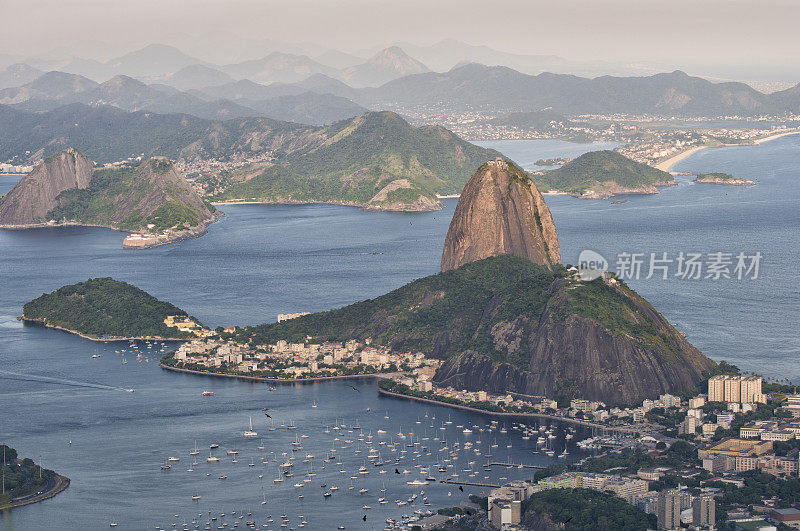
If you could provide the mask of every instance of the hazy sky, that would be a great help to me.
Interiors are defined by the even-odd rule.
[[[218,62],[238,51],[234,60],[261,56],[265,40],[317,43],[326,47],[354,51],[401,41],[427,45],[447,37],[518,53],[555,54],[571,59],[596,59],[618,61],[645,61],[678,66],[713,63],[800,66],[800,3],[796,0],[453,0],[47,0],[0,0],[0,54],[94,55],[99,60],[155,42],[168,43]]]

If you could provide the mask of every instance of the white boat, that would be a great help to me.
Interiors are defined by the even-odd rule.
[[[214,463],[219,462],[219,458],[215,456],[211,455],[211,452],[209,452],[209,457],[205,460],[209,463]]]
[[[197,444],[195,439],[195,443],[194,450],[190,451],[189,454],[190,455],[194,456],[199,454],[199,452],[197,448]]]
[[[244,437],[249,438],[253,438],[258,436],[257,432],[253,431],[252,422],[252,416],[250,416],[249,425],[249,429],[244,431],[243,433]]]

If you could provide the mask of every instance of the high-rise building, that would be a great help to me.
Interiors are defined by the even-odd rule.
[[[712,494],[701,494],[694,499],[692,504],[693,510],[693,525],[697,527],[706,527],[713,528],[715,524],[715,501]]]
[[[662,491],[659,496],[657,519],[658,523],[658,529],[661,530],[671,531],[679,528],[681,524],[680,514],[681,512],[681,494],[678,490]]]
[[[722,375],[718,375],[713,377],[709,379],[708,384],[708,391],[709,401],[714,402],[724,402],[724,382],[726,377]]]
[[[762,377],[752,376],[747,377],[741,376],[718,375],[709,379],[708,386],[709,401],[716,402],[741,403],[748,403],[765,402],[765,397],[762,393]]]

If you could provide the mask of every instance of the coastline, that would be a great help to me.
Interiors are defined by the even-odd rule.
[[[345,201],[315,201],[285,200],[278,201],[266,200],[259,201],[255,200],[237,201],[227,200],[229,201],[214,201],[210,203],[215,206],[240,205],[309,205],[320,204],[352,207],[359,208],[365,211],[372,212],[433,212],[441,210],[445,207],[440,203],[437,208],[422,208],[411,205],[407,205],[402,207],[386,207],[379,205],[371,205],[367,203],[361,203]]]
[[[321,377],[313,377],[300,379],[290,378],[276,378],[251,376],[236,374],[220,373],[175,367],[163,363],[159,363],[159,367],[166,370],[204,376],[233,378],[245,381],[250,381],[285,384],[288,383],[310,383],[333,380],[364,379],[382,379],[394,373],[378,373],[354,375],[329,376]]]
[[[796,134],[800,134],[800,131],[789,131],[785,132],[779,133],[758,139],[753,142],[756,146],[772,140],[786,136]]]
[[[56,483],[52,489],[29,498],[25,497],[23,500],[14,502],[13,500],[8,506],[1,507],[2,510],[10,509],[27,505],[43,501],[51,498],[64,491],[70,484],[70,479],[64,476],[56,475]]]
[[[143,249],[155,247],[203,236],[208,232],[208,226],[216,221],[225,214],[220,211],[214,213],[212,219],[202,222],[198,225],[186,230],[152,237],[153,242],[137,246],[126,245],[125,241],[133,234],[130,230],[117,227],[110,225],[86,223],[74,222],[51,222],[24,224],[0,224],[0,229],[20,231],[31,229],[44,228],[79,227],[104,228],[129,234],[124,240],[122,245],[123,249]]]
[[[46,323],[43,319],[30,318],[23,315],[16,318],[26,323],[57,330],[76,335],[82,338],[93,341],[102,342],[125,341],[132,341],[136,340],[145,341],[187,341],[192,338],[175,338],[153,337],[146,336],[136,337],[122,337],[100,338],[89,336],[74,330]]]
[[[668,172],[672,166],[694,154],[700,151],[709,147],[710,146],[695,146],[679,153],[653,166],[657,169]]]
[[[523,413],[495,412],[437,400],[412,396],[385,390],[379,387],[378,390],[379,394],[396,398],[422,402],[459,409],[491,416],[506,417],[541,418],[570,423],[582,426],[626,433],[637,433],[642,431],[638,429],[607,426],[577,419],[546,414],[547,413]]]
[[[787,131],[766,136],[752,141],[752,143],[742,144],[722,144],[718,146],[695,146],[670,157],[653,166],[661,171],[669,171],[672,166],[694,154],[704,149],[712,147],[722,147],[745,146],[759,145],[772,140],[786,136],[796,134],[800,134],[800,131]]]

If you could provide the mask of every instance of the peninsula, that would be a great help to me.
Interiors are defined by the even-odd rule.
[[[374,112],[306,132],[294,132],[295,138],[273,138],[274,152],[283,151],[283,155],[274,157],[271,161],[245,166],[236,171],[223,173],[215,177],[207,176],[198,179],[199,184],[206,187],[210,200],[218,204],[244,202],[275,203],[328,203],[361,207],[373,211],[424,211],[439,210],[443,206],[436,196],[458,193],[464,185],[470,171],[488,158],[499,156],[498,152],[470,144],[446,129],[436,126],[413,127],[394,112]]]
[[[538,187],[551,192],[559,192],[587,199],[602,199],[625,194],[659,194],[658,187],[677,184],[671,174],[643,163],[637,162],[615,151],[604,150],[586,153],[568,162],[558,169],[536,172],[531,176]]]
[[[64,225],[98,226],[137,233],[125,240],[124,247],[150,247],[205,234],[208,225],[216,219],[218,213],[201,199],[168,159],[160,158],[99,167],[83,153],[71,148],[49,157],[40,163],[7,194],[0,199],[0,229],[23,229]]]
[[[0,510],[17,507],[45,500],[52,497],[66,489],[70,483],[69,479],[43,467],[29,458],[20,458],[15,449],[5,445],[0,445],[0,469],[2,469],[3,483],[3,489],[0,495]]]
[[[62,287],[48,294],[44,294],[24,305],[21,320],[73,333],[92,340],[153,339],[188,339],[197,336],[203,328],[194,320],[189,318],[186,312],[169,303],[160,301],[142,290],[127,283],[107,278],[97,278]]]

